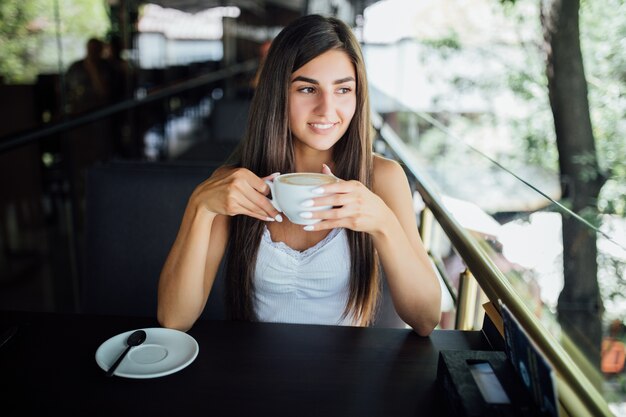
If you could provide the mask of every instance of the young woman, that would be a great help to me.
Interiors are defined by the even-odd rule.
[[[164,266],[159,283],[158,319],[163,326],[186,330],[192,326],[204,308],[222,258],[226,256],[226,304],[232,319],[324,324],[369,325],[374,320],[380,292],[379,264],[383,267],[394,306],[399,316],[420,335],[428,335],[438,323],[440,316],[440,286],[419,237],[407,178],[398,163],[372,154],[372,134],[365,68],[359,45],[349,27],[337,19],[310,15],[298,19],[283,30],[273,41],[264,65],[252,104],[246,134],[230,162],[197,187],[190,197],[179,232]],[[333,205],[331,210],[309,212],[303,207],[303,216],[323,219],[313,226],[294,225],[276,211],[268,199],[269,188],[265,182],[280,173],[321,172],[337,176],[341,181],[323,188],[334,195],[312,199],[308,205]]]

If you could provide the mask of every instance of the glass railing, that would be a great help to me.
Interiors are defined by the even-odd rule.
[[[617,416],[623,413],[626,401],[626,381],[622,351],[625,338],[622,324],[626,305],[623,288],[626,263],[626,221],[623,217],[595,212],[574,213],[568,207],[569,201],[561,197],[558,173],[518,163],[512,158],[499,157],[498,149],[482,149],[451,130],[432,116],[405,111],[382,113],[381,123],[389,134],[396,137],[403,154],[399,157],[396,148],[391,154],[416,170],[451,216],[506,282],[507,291],[513,291],[536,322],[569,357],[568,363],[575,363]],[[462,274],[468,265],[457,243],[436,222],[424,239],[432,256],[442,265],[452,291],[458,295]],[[484,311],[472,311],[461,318],[455,306],[451,306],[442,317],[441,327],[480,328]],[[474,293],[478,305],[486,299],[500,298],[499,291],[487,282],[479,280],[482,288]],[[379,151],[391,151],[385,137]],[[425,210],[429,209],[430,202],[426,200]],[[490,143],[497,143],[497,138],[491,138]]]

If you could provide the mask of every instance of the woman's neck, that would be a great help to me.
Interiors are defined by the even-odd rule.
[[[329,165],[332,169],[333,165],[332,156],[332,150],[321,151],[310,149],[299,149],[295,148],[295,166],[296,172],[322,172],[322,165],[325,164]]]

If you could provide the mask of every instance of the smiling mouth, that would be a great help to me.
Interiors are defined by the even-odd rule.
[[[310,126],[316,129],[321,130],[325,130],[329,129],[333,127],[339,123],[309,123]]]

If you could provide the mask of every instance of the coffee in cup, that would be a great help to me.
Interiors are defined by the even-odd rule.
[[[303,212],[307,212],[327,210],[332,208],[332,206],[325,206],[303,207],[302,202],[318,197],[325,196],[331,194],[316,194],[312,192],[315,189],[337,182],[337,178],[331,175],[318,173],[291,173],[277,176],[271,181],[265,181],[270,187],[272,195],[271,202],[277,210],[283,212],[292,223],[303,225],[312,225],[321,221],[321,219],[306,219],[299,216]]]

